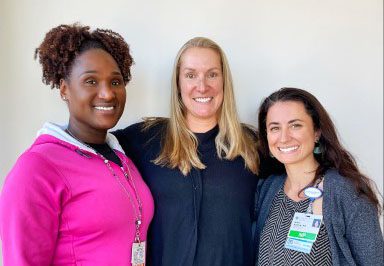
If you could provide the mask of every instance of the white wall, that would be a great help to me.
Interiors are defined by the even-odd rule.
[[[41,83],[41,67],[33,58],[34,51],[50,28],[62,23],[71,23],[76,21],[96,27],[110,28],[122,34],[130,45],[136,63],[133,69],[133,80],[128,86],[126,112],[117,127],[124,127],[144,116],[164,116],[168,114],[171,69],[176,52],[185,41],[195,36],[207,36],[218,42],[227,53],[234,79],[239,113],[244,122],[255,124],[258,105],[261,99],[282,86],[293,86],[307,89],[316,95],[329,111],[335,122],[344,144],[356,157],[361,168],[376,181],[381,191],[383,190],[383,0],[238,0],[234,1],[218,0],[197,0],[193,1],[171,0],[154,1],[148,0],[111,0],[107,1],[75,0],[0,0],[0,75],[1,81],[0,128],[0,183],[20,153],[30,145],[37,131],[46,120],[64,123],[67,119],[66,107],[59,98],[57,93]]]

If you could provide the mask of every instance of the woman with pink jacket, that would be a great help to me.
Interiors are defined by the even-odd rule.
[[[126,157],[116,138],[107,131],[116,125],[123,112],[126,98],[125,87],[131,78],[130,68],[133,61],[127,44],[119,34],[109,30],[96,29],[92,32],[88,26],[75,25],[61,25],[50,30],[36,52],[43,69],[43,82],[58,90],[69,111],[69,123],[65,127],[47,122],[39,132],[37,138],[30,148],[22,154],[6,178],[0,200],[0,231],[2,242],[4,266],[33,265],[39,266],[50,265],[115,265],[144,265],[147,229],[153,215],[153,200],[148,188],[130,159]]]

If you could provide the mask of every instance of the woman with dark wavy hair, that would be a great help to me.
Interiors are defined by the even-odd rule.
[[[147,229],[153,214],[153,200],[150,192],[133,163],[124,153],[116,138],[107,131],[116,125],[123,112],[126,98],[125,88],[131,77],[130,69],[133,62],[128,45],[119,34],[110,30],[97,29],[92,32],[88,26],[75,25],[61,25],[50,30],[36,52],[43,69],[43,82],[60,90],[60,94],[69,111],[69,123],[63,126],[47,122],[39,132],[36,140],[29,149],[22,154],[6,178],[0,200],[0,232],[2,243],[4,266],[45,265],[123,266],[132,265],[144,265]]]
[[[378,217],[382,210],[371,180],[360,172],[353,157],[339,142],[335,127],[327,112],[318,100],[307,91],[294,88],[283,88],[271,94],[263,102],[259,110],[260,150],[265,156],[269,155],[285,166],[285,172],[273,175],[259,183],[256,195],[256,212],[257,216],[255,241],[258,248],[256,253],[257,265],[383,265],[383,240]]]

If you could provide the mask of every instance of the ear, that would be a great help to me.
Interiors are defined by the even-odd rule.
[[[59,88],[61,97],[64,101],[68,101],[68,84],[66,80],[64,79],[60,79],[60,84]]]
[[[319,130],[318,129],[315,133],[315,142],[318,142],[321,136],[321,131]]]

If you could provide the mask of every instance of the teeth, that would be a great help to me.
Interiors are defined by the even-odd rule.
[[[195,101],[202,103],[206,103],[210,101],[213,97],[200,97],[198,98],[194,98]]]
[[[282,147],[278,148],[278,149],[283,152],[290,152],[295,150],[298,149],[298,146],[292,146],[294,147],[280,148]]]
[[[112,110],[115,108],[112,106],[108,107],[100,106],[95,106],[95,109],[99,110],[110,111],[108,110]]]

